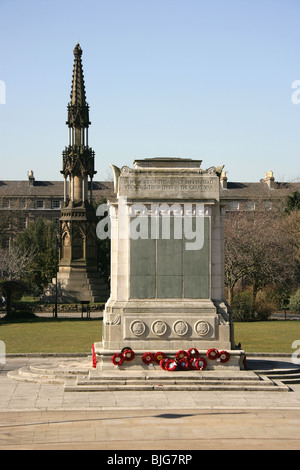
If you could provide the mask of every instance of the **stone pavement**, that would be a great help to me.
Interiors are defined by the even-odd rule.
[[[167,453],[172,449],[185,451],[203,449],[280,449],[291,450],[300,448],[300,385],[293,385],[293,391],[287,393],[281,392],[210,391],[180,392],[165,391],[79,392],[65,393],[60,385],[18,382],[7,378],[7,371],[40,362],[45,362],[45,358],[29,357],[7,357],[5,365],[0,365],[0,450],[11,449],[77,449],[123,450],[136,452],[144,450],[161,450]],[[54,362],[62,359],[52,358]]]

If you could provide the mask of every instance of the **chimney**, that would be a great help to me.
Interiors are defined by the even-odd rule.
[[[269,188],[270,189],[274,189],[275,187],[275,180],[273,175],[273,171],[270,171],[266,173],[265,180],[265,184],[266,182]]]
[[[223,189],[227,189],[227,177],[226,172],[221,172],[220,180],[221,186]]]
[[[30,170],[29,175],[28,173],[29,186],[33,186],[34,184],[35,179],[34,176],[33,170]]]

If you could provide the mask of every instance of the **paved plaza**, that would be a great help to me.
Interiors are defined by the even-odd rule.
[[[7,372],[27,365],[45,362],[45,358],[29,357],[7,357],[5,365],[0,365],[0,449],[52,449],[90,449],[139,451],[144,450],[158,450],[168,452],[172,450],[229,449],[300,449],[299,427],[300,423],[300,385],[293,385],[293,391],[288,392],[206,391],[140,391],[78,392],[66,393],[60,384],[27,383],[8,379]],[[62,359],[50,358],[54,362]]]

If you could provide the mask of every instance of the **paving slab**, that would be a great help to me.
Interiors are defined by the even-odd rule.
[[[81,392],[65,393],[60,384],[41,384],[17,382],[6,377],[8,371],[44,362],[46,358],[26,357],[7,358],[6,364],[0,366],[0,449],[88,449],[117,450],[156,450],[245,449],[282,449],[291,450],[300,448],[299,426],[300,422],[300,384],[295,384],[290,392],[271,393],[260,391],[255,392],[239,391],[129,391]],[[277,370],[291,366],[291,360],[287,358],[269,358],[268,368],[272,367]],[[253,358],[262,369],[265,364],[264,358]],[[52,359],[58,362],[61,358]]]

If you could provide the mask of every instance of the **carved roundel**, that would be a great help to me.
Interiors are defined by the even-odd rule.
[[[205,336],[209,333],[210,329],[210,325],[208,322],[204,321],[197,321],[194,327],[196,333],[201,336]]]
[[[144,334],[146,329],[145,323],[139,320],[134,320],[130,325],[130,329],[132,333],[136,336],[140,336]]]
[[[153,322],[151,326],[151,329],[154,334],[158,336],[162,336],[166,333],[167,329],[167,325],[164,321],[160,320],[157,320]]]
[[[177,320],[173,325],[173,331],[179,336],[184,336],[188,331],[188,325],[185,321],[181,320]]]

